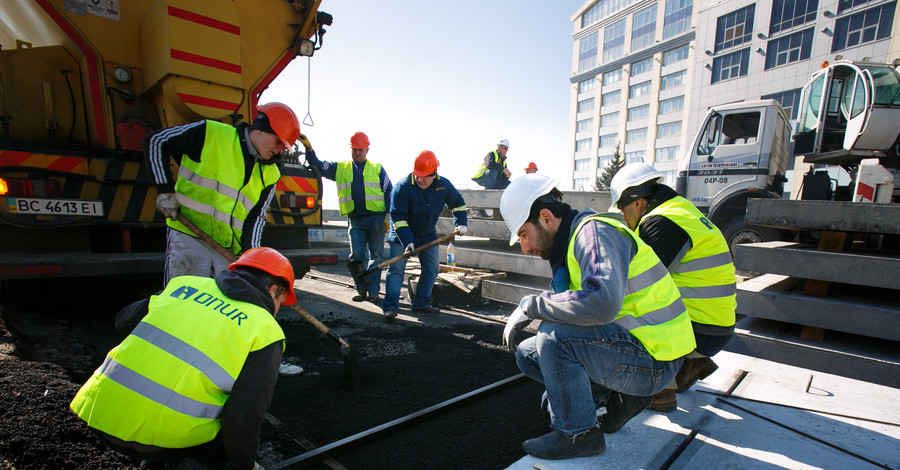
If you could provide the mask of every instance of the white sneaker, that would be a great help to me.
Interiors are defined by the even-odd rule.
[[[279,368],[279,375],[290,376],[297,375],[303,372],[304,370],[302,367],[284,362],[282,362]]]

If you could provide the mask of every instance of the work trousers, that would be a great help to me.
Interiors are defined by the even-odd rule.
[[[653,358],[636,337],[616,324],[582,326],[546,321],[541,322],[536,335],[528,338],[518,345],[516,356],[517,365],[527,376],[545,385],[550,406],[552,428],[569,437],[584,433],[598,424],[597,407],[605,405],[611,390],[634,396],[648,396],[657,393],[674,378],[682,362],[682,358],[672,361],[659,361]]]
[[[227,259],[200,239],[168,227],[166,251],[166,259],[164,277],[166,286],[172,278],[187,275],[203,277],[213,277],[226,268],[230,263]]]
[[[385,214],[373,214],[354,217],[349,219],[349,234],[351,249],[348,260],[361,262],[364,270],[377,265],[382,261],[384,249],[384,242],[385,230],[384,226]],[[378,294],[380,290],[381,272],[375,271],[366,277],[368,286],[358,282],[356,284],[356,289],[360,294],[369,293]]]
[[[430,302],[433,286],[439,270],[439,245],[435,245],[417,253],[421,266],[421,272],[416,289],[415,296],[412,302],[412,308],[417,309],[430,307]],[[383,311],[399,309],[399,298],[402,287],[407,258],[390,265],[385,282],[386,293],[382,302]],[[405,248],[399,241],[389,243],[391,258],[401,255]]]

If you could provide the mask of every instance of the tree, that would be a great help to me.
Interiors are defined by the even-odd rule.
[[[617,142],[613,156],[613,159],[605,166],[601,175],[596,178],[595,187],[596,190],[609,190],[612,179],[621,168],[625,166],[625,160],[620,150],[620,143]]]

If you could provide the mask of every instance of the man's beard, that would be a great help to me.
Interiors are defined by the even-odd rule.
[[[535,243],[535,246],[541,254],[541,258],[545,260],[549,260],[555,234],[550,231],[545,229],[539,224],[535,224],[537,231]]]

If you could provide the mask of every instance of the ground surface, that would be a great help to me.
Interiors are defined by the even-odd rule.
[[[503,325],[454,314],[414,314],[408,310],[408,301],[401,299],[400,318],[387,324],[374,304],[350,302],[353,291],[345,286],[307,278],[299,281],[300,304],[350,343],[362,370],[360,386],[355,390],[348,388],[340,347],[289,310],[283,309],[278,316],[287,336],[286,360],[305,369],[301,375],[279,378],[270,413],[285,424],[279,429],[267,423],[262,428],[259,462],[268,466],[305,452],[295,441],[305,439],[319,447],[367,430],[517,374],[512,356],[499,345]],[[71,283],[12,301],[0,299],[0,357],[18,357],[0,362],[0,469],[108,469],[131,468],[137,464],[105,448],[68,409],[68,404],[80,385],[121,337],[112,328],[112,317],[120,307],[157,289],[156,280],[105,281],[92,284]],[[386,437],[369,441],[333,457],[347,468],[385,469],[428,468],[503,469],[523,456],[520,442],[548,431],[548,421],[536,411],[543,387],[526,380],[479,400],[451,409],[425,422],[413,424]],[[452,291],[442,291],[445,301],[485,315],[503,316],[513,309],[509,306],[484,303]],[[339,269],[333,268],[323,276],[348,280]]]

